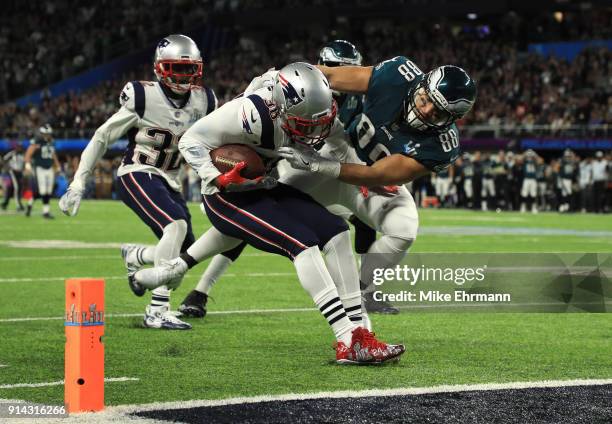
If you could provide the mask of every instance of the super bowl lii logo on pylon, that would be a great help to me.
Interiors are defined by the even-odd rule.
[[[70,310],[66,311],[65,316],[65,325],[70,326],[83,326],[104,325],[104,311],[97,310],[95,302],[89,305],[89,309],[85,311],[78,311],[75,304],[71,304]]]

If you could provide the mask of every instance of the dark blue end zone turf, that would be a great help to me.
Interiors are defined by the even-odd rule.
[[[383,423],[553,423],[574,423],[607,424],[612,423],[612,385],[576,386],[557,388],[542,388],[462,392],[401,396],[275,401],[246,404],[139,412],[137,416],[177,422],[194,423]]]

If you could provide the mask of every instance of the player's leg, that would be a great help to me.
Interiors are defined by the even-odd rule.
[[[206,314],[206,306],[209,294],[211,289],[231,264],[236,261],[246,246],[246,242],[242,242],[236,247],[220,254],[214,256],[201,277],[196,286],[184,299],[179,307],[179,311],[188,316],[197,317],[204,317]]]
[[[524,179],[522,183],[520,194],[521,198],[521,201],[520,212],[525,214],[527,206],[528,184],[528,180]]]
[[[11,169],[9,172],[10,180],[10,185],[7,180],[3,179],[4,185],[3,183],[4,189],[4,198],[1,207],[4,210],[6,210],[10,200],[13,195],[13,191],[15,190],[15,180],[14,173]]]
[[[172,259],[178,256],[189,230],[189,218],[183,205],[176,201],[172,191],[161,177],[142,172],[134,172],[118,177],[118,193],[121,198],[153,231],[160,240],[154,249],[147,248],[139,250],[134,250],[128,254],[135,255],[140,263],[147,263],[153,254],[153,263],[157,266],[161,265],[163,261]],[[167,287],[160,287],[153,291],[151,302],[146,308],[144,323],[145,327],[169,329],[190,329],[190,325],[177,319],[170,311],[169,305],[170,291]],[[128,266],[128,280],[131,288],[137,296],[144,294],[144,289],[135,281],[133,269]]]
[[[401,355],[405,349],[403,345],[387,345],[376,340],[368,330],[354,325],[348,318],[336,286],[329,272],[318,246],[329,242],[321,240],[314,231],[297,218],[309,207],[311,212],[317,214],[315,219],[319,227],[317,231],[326,238],[345,232],[346,228],[338,219],[319,205],[300,196],[289,194],[293,189],[280,185],[267,192],[257,192],[239,195],[221,195],[205,196],[205,207],[210,220],[222,232],[230,236],[243,239],[256,248],[285,256],[292,260],[302,287],[308,292],[334,332],[337,342],[337,361],[341,363],[374,362],[381,362]]]
[[[473,179],[471,178],[466,178],[464,181],[464,190],[466,201],[466,207],[470,209],[473,207]]]
[[[376,229],[382,235],[370,247],[366,255],[362,256],[361,269],[360,273],[364,298],[364,304],[368,312],[391,314],[399,313],[399,310],[386,302],[374,301],[372,294],[375,290],[373,282],[374,269],[391,268],[399,264],[416,238],[418,227],[418,215],[415,203],[411,195],[405,187],[400,186],[398,194],[392,197],[388,197],[380,194],[372,194],[366,199],[356,190],[347,185],[342,196],[343,205],[350,209],[365,223]]]
[[[17,211],[23,211],[24,209],[22,202],[23,177],[23,172],[13,172],[14,182],[14,193],[15,199],[17,203]]]
[[[361,307],[361,294],[359,284],[359,276],[356,261],[352,250],[350,232],[347,224],[341,217],[332,214],[310,196],[290,186],[282,185],[275,192],[277,201],[282,208],[291,211],[292,216],[312,230],[316,235],[319,241],[319,248],[324,254],[324,260],[328,271],[336,287],[341,301],[350,320],[357,325],[364,325]]]
[[[41,196],[43,205],[42,209],[43,213],[43,218],[47,219],[51,219],[55,218],[50,214],[50,199],[52,192],[54,180],[53,182],[53,169],[46,169],[38,167],[36,172],[38,183],[39,195]]]

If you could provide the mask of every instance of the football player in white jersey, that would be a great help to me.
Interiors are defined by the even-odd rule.
[[[397,357],[405,351],[404,345],[388,345],[379,341],[363,325],[359,279],[347,224],[339,217],[332,214],[306,194],[288,185],[280,183],[268,176],[253,180],[244,179],[239,172],[247,164],[239,162],[233,170],[223,174],[214,167],[209,152],[221,145],[235,143],[251,145],[262,155],[276,159],[276,151],[284,146],[300,145],[311,146],[319,145],[334,131],[343,131],[342,124],[335,120],[336,108],[328,82],[320,71],[307,63],[295,63],[254,80],[243,96],[228,103],[209,116],[202,119],[189,130],[179,143],[181,153],[202,179],[203,208],[214,226],[179,257],[154,268],[140,270],[134,275],[138,282],[148,287],[179,280],[189,268],[212,255],[235,247],[244,241],[261,250],[282,255],[292,260],[301,283],[329,323],[337,339],[336,359],[338,363],[381,363]]]
[[[179,139],[196,121],[217,108],[217,99],[211,88],[199,86],[203,66],[200,52],[193,40],[185,35],[168,35],[158,43],[155,53],[154,68],[158,81],[133,81],[126,84],[120,95],[120,109],[97,129],[92,139],[83,152],[78,169],[67,192],[60,200],[60,209],[69,216],[76,216],[88,176],[92,173],[96,163],[104,154],[109,145],[126,134],[129,142],[118,172],[117,188],[121,198],[159,238],[158,245],[152,246],[123,245],[121,250],[128,272],[128,281],[135,294],[142,296],[146,291],[134,282],[133,274],[145,264],[160,264],[160,260],[174,258],[194,242],[189,211],[181,193],[181,185],[178,175],[182,160],[178,147]],[[191,325],[178,319],[169,309],[170,290],[166,287],[160,287],[153,291],[151,303],[146,308],[143,326],[151,328],[174,329],[190,329]]]

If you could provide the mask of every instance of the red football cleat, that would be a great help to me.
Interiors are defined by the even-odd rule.
[[[395,345],[387,344],[376,339],[375,334],[362,327],[358,327],[353,331],[351,349],[352,359],[358,363],[379,364],[383,363],[392,359],[399,358],[405,351],[405,346],[401,344]]]
[[[375,334],[362,327],[359,327],[353,330],[351,348],[347,347],[344,343],[338,342],[336,348],[336,361],[338,364],[375,365],[399,358],[405,351],[405,346],[401,344],[397,345],[392,345],[381,342],[375,338]]]
[[[356,363],[351,358],[351,350],[342,342],[337,342],[336,347],[336,362],[339,364],[347,364]]]

